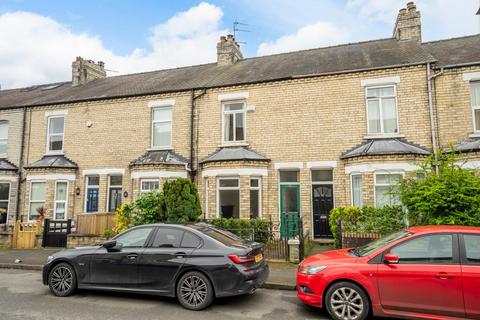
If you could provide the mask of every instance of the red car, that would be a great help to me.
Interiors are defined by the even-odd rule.
[[[318,307],[325,307],[333,319],[344,320],[354,319],[361,320],[370,316],[395,317],[417,319],[480,319],[480,227],[430,226],[428,227],[414,227],[391,235],[359,248],[335,250],[307,258],[300,264],[297,275],[297,294],[299,299],[306,304]]]

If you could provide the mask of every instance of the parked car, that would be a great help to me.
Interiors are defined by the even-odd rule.
[[[200,310],[209,306],[215,298],[252,293],[267,280],[269,269],[263,255],[263,245],[244,240],[228,232],[204,223],[181,226],[160,224],[139,226],[130,229],[99,246],[79,248],[61,251],[49,257],[48,262],[43,269],[43,283],[48,286],[53,294],[60,297],[68,296],[74,293],[76,289],[92,289],[131,292],[176,297],[183,307],[193,310]]]
[[[325,307],[333,319],[344,320],[351,319],[362,320],[371,315],[386,317],[437,319],[463,318],[480,319],[480,228],[448,226],[427,226],[410,228],[358,248],[335,250],[307,258],[300,264],[297,274],[297,294],[299,299],[306,304],[319,307]]]

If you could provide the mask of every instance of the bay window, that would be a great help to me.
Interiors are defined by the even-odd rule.
[[[397,103],[396,100],[396,88],[394,85],[378,87],[366,87],[366,93],[368,128],[368,134],[393,134],[398,133]]]
[[[245,142],[246,120],[246,112],[245,103],[241,102],[237,102],[233,103],[227,103],[223,104],[223,143],[232,143]]]
[[[160,182],[159,179],[142,179],[141,182],[141,188],[140,193],[142,194],[150,192],[155,190],[159,190],[160,186]]]
[[[170,148],[172,145],[172,107],[158,107],[152,109],[152,148]]]
[[[472,108],[474,123],[474,130],[476,133],[480,133],[480,82],[472,82],[471,85],[471,92]]]
[[[351,176],[352,199],[352,205],[356,207],[362,207],[363,205],[363,197],[362,188],[363,186],[362,175],[358,174]]]
[[[219,178],[217,185],[218,204],[217,209],[221,218],[240,218],[240,189],[239,178]]]
[[[68,189],[68,182],[64,181],[57,181],[55,185],[54,214],[54,219],[57,220],[66,220],[67,218],[67,201],[68,195],[67,197]]]
[[[403,178],[403,174],[391,174],[377,173],[374,178],[375,190],[375,206],[378,207],[388,206],[392,206],[400,204],[398,196],[392,193],[394,190],[395,186],[399,184]]]
[[[250,181],[250,218],[255,219],[255,218],[259,218],[261,215],[261,179],[259,178],[251,178]]]
[[[45,210],[46,188],[46,181],[32,181],[30,185],[29,213],[28,220],[38,220],[41,211],[44,215]]]
[[[3,224],[7,222],[8,211],[9,209],[10,189],[10,183],[8,182],[0,182],[0,224]]]

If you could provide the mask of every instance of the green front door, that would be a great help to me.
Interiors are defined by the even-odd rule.
[[[281,184],[280,187],[280,201],[281,223],[281,238],[292,238],[298,235],[298,224],[300,213],[300,186],[296,184]]]

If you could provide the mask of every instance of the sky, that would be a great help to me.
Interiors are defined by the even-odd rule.
[[[71,80],[71,63],[77,56],[105,62],[108,76],[216,62],[216,44],[221,35],[232,33],[234,20],[244,24],[238,27],[245,30],[236,34],[245,58],[340,44],[391,37],[398,10],[406,6],[406,0],[179,0],[88,0],[76,1],[54,0],[0,0],[0,84],[2,89],[16,88],[52,82],[67,81]],[[478,34],[480,30],[479,16],[475,15],[480,5],[480,0],[417,0],[416,4],[422,15],[423,40],[427,41]]]

